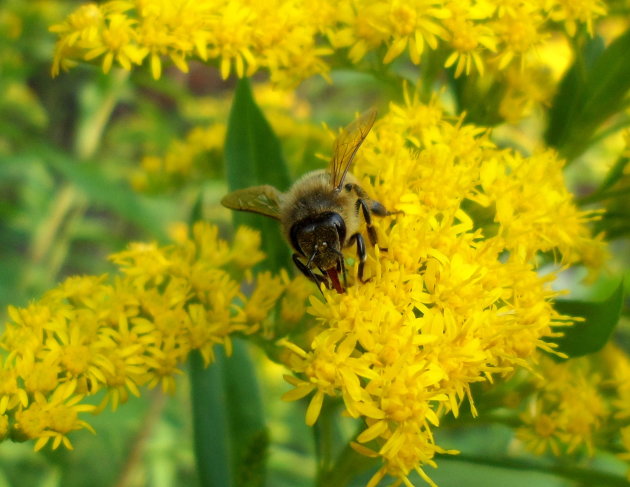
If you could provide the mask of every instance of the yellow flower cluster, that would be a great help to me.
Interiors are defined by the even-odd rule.
[[[618,456],[630,463],[630,359],[626,353],[613,345],[609,345],[597,354],[559,363],[543,356],[530,380],[537,392],[527,400],[526,409],[521,416],[524,425],[517,430],[517,435],[530,451],[540,455],[549,450],[555,455],[576,453],[584,448],[591,456],[598,445],[620,444],[624,451]]]
[[[172,188],[177,187],[187,181],[198,181],[212,172],[218,173],[218,164],[213,165],[212,162],[218,160],[218,154],[221,154],[225,137],[226,127],[224,123],[216,123],[204,127],[198,126],[189,131],[184,140],[172,140],[166,153],[163,157],[153,156],[144,156],[141,161],[140,166],[131,176],[131,182],[136,191],[159,191],[165,188]]]
[[[240,282],[230,276],[226,268],[247,274],[252,266],[265,257],[259,249],[260,235],[244,227],[238,229],[232,246],[219,239],[217,227],[198,222],[192,229],[192,235],[175,245],[160,247],[154,244],[132,244],[126,251],[113,255],[112,260],[123,270],[121,275],[108,280],[107,276],[70,278],[24,309],[9,307],[10,321],[0,339],[0,347],[7,351],[0,360],[0,438],[19,440],[34,439],[36,451],[51,441],[53,449],[63,444],[70,449],[71,444],[67,436],[71,431],[91,427],[78,417],[81,412],[97,412],[110,403],[114,409],[131,395],[139,395],[139,387],[160,385],[164,391],[173,391],[174,378],[191,350],[199,350],[207,364],[213,361],[213,346],[220,344],[230,351],[230,335],[235,332],[250,334],[258,329],[269,311],[287,288],[293,285],[286,276],[258,275],[249,299],[240,292]],[[84,397],[105,391],[99,408],[84,403]]]
[[[574,35],[579,24],[591,32],[593,21],[607,12],[603,0],[513,0],[508,2],[497,0],[414,0],[410,1],[356,0],[341,3],[328,0],[276,0],[262,4],[248,1],[204,0],[114,0],[99,5],[92,3],[81,6],[62,23],[50,28],[59,36],[53,67],[53,74],[73,66],[79,61],[99,61],[107,73],[115,62],[127,70],[149,59],[153,76],[159,79],[162,69],[162,58],[169,58],[181,71],[187,71],[190,58],[217,62],[224,79],[234,70],[239,77],[251,75],[261,68],[269,71],[273,82],[291,85],[315,74],[326,76],[331,67],[325,58],[338,50],[346,51],[350,61],[356,65],[371,53],[386,65],[406,52],[412,63],[419,64],[426,50],[444,49],[448,54],[443,66],[455,68],[455,74],[483,72],[487,65],[502,69],[514,62],[521,63],[547,39],[555,22],[563,25],[569,35]]]
[[[468,400],[474,412],[470,383],[489,380],[496,374],[503,375],[528,364],[537,349],[552,348],[543,338],[556,336],[553,326],[567,324],[554,310],[551,301],[557,294],[549,288],[555,274],[540,275],[536,267],[536,253],[554,251],[565,265],[581,260],[588,265],[597,265],[604,250],[599,240],[589,238],[586,223],[592,216],[576,209],[562,179],[562,164],[550,150],[526,158],[511,150],[502,150],[490,141],[485,130],[446,117],[435,104],[423,105],[408,96],[404,106],[392,104],[389,113],[377,122],[363,145],[353,173],[359,177],[368,193],[387,207],[404,213],[377,220],[379,244],[388,250],[370,249],[366,269],[369,282],[350,286],[344,294],[326,291],[326,303],[312,297],[308,311],[320,324],[307,340],[283,340],[290,353],[287,362],[297,375],[286,378],[294,388],[284,396],[289,401],[311,395],[305,422],[315,424],[326,396],[342,397],[348,415],[364,420],[365,428],[353,443],[358,452],[381,457],[383,464],[368,485],[374,487],[388,474],[409,485],[407,475],[414,470],[430,482],[421,466],[433,464],[434,454],[445,451],[435,444],[432,431],[446,412],[457,416],[462,401]]]

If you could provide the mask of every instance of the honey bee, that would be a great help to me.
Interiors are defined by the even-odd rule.
[[[343,276],[344,284],[347,288],[346,272],[343,249],[356,245],[358,260],[358,278],[364,284],[364,265],[367,257],[365,241],[360,231],[361,215],[365,221],[369,239],[372,246],[377,244],[377,233],[372,224],[372,215],[381,217],[393,214],[379,202],[369,197],[349,170],[357,152],[375,122],[377,110],[371,109],[345,128],[334,142],[332,159],[327,170],[315,170],[304,175],[294,183],[287,193],[282,193],[273,186],[265,185],[237,190],[225,196],[220,202],[226,207],[235,210],[254,212],[279,220],[285,238],[294,250],[292,258],[297,268],[307,277],[318,285],[322,283],[340,293],[344,292],[339,279],[339,271]]]

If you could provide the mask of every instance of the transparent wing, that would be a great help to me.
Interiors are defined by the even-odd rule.
[[[376,109],[372,108],[363,114],[356,120],[346,127],[335,141],[333,148],[333,156],[330,163],[330,168],[331,182],[334,189],[339,190],[343,184],[347,172],[354,158],[356,153],[374,124],[377,113]]]
[[[226,207],[234,210],[245,211],[261,214],[279,220],[280,218],[280,205],[281,194],[275,187],[268,185],[263,185],[237,190],[228,194],[222,198],[221,204]]]

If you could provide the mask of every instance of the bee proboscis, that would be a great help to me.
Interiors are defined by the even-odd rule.
[[[333,153],[328,169],[309,172],[296,181],[285,194],[272,186],[265,185],[236,190],[223,198],[221,203],[229,209],[253,212],[273,218],[280,222],[284,236],[294,250],[292,257],[297,268],[307,277],[317,284],[324,283],[328,288],[332,287],[340,293],[344,291],[339,280],[339,272],[343,275],[344,285],[347,286],[346,271],[343,250],[354,245],[359,259],[358,278],[363,284],[364,265],[367,257],[365,241],[360,231],[361,217],[365,220],[369,240],[372,245],[377,245],[377,232],[372,225],[372,216],[386,216],[392,214],[382,204],[368,196],[349,169],[359,148],[371,129],[376,119],[376,109],[371,109],[345,128],[334,142]]]

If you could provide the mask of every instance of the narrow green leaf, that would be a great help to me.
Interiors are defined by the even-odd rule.
[[[618,158],[618,159],[608,172],[598,191],[598,192],[602,192],[607,190],[611,188],[623,177],[625,170],[626,166],[630,163],[630,157],[622,156]]]
[[[574,300],[560,300],[555,303],[556,310],[561,314],[578,317],[582,317],[585,321],[578,321],[572,326],[565,329],[564,336],[555,340],[558,345],[558,350],[566,354],[570,357],[577,357],[599,351],[607,342],[619,319],[623,304],[624,288],[623,279],[614,292],[606,300],[599,302],[594,302]]]
[[[192,402],[195,450],[199,480],[202,487],[230,487],[234,485],[231,468],[232,464],[232,446],[229,431],[228,414],[224,380],[225,376],[225,356],[222,349],[218,348],[215,355],[217,360],[209,367],[204,369],[203,359],[200,354],[195,351],[190,356],[191,403]]]
[[[234,339],[232,356],[225,361],[224,376],[229,407],[228,411],[231,428],[230,432],[233,448],[233,461],[236,487],[260,487],[265,486],[266,464],[269,440],[268,432],[266,428],[261,397],[255,367],[249,353],[248,344],[242,340]]]
[[[561,81],[549,112],[549,122],[545,136],[546,144],[561,147],[571,129],[571,123],[576,117],[586,84],[587,73],[591,70],[594,59],[600,56],[604,49],[603,41],[600,36],[588,41],[581,50],[576,44],[576,58],[573,64],[567,71]]]
[[[195,447],[199,476],[203,487],[261,487],[265,485],[266,461],[269,442],[254,364],[251,359],[245,342],[234,339],[232,356],[228,358],[222,348],[215,350],[216,362],[204,369],[202,357],[197,353],[192,354],[190,359],[192,400]]]
[[[630,49],[630,30],[618,38],[601,52],[602,39],[595,39],[586,44],[584,53],[568,71],[560,86],[551,108],[548,128],[545,137],[547,144],[557,147],[561,153],[570,159],[574,158],[587,149],[594,135],[611,116],[624,110],[627,94],[630,89],[630,65],[627,61],[627,53]]]
[[[275,186],[281,191],[286,191],[290,184],[289,174],[283,158],[280,143],[254,100],[248,79],[240,79],[237,84],[229,118],[225,147],[226,170],[228,186],[230,191],[256,185],[269,184]],[[275,270],[288,265],[290,256],[287,245],[282,239],[278,223],[264,216],[240,212],[234,212],[233,219],[235,225],[246,225],[261,230],[263,242],[262,247],[268,257],[262,267]]]

